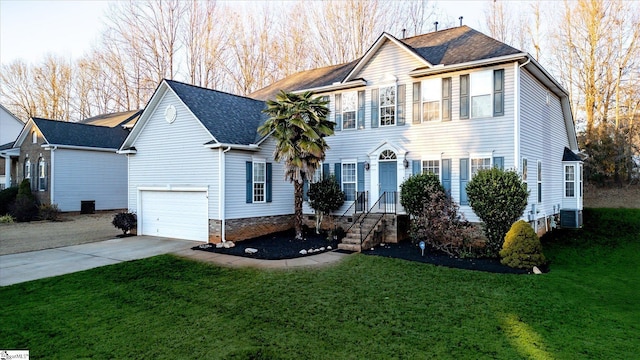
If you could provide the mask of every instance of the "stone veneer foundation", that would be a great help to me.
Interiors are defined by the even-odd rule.
[[[250,218],[232,219],[225,220],[225,238],[229,241],[240,241],[272,233],[287,230],[293,228],[293,215],[281,215],[277,216],[267,216]],[[209,243],[218,243],[222,240],[221,235],[222,229],[220,220],[209,219]]]

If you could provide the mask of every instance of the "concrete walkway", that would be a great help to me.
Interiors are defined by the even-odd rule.
[[[260,260],[195,250],[190,249],[202,243],[200,242],[145,236],[121,238],[85,244],[0,256],[0,286],[4,286],[39,279],[72,273],[108,265],[170,253],[189,259],[233,267],[286,268],[312,266],[320,266],[336,262],[343,258],[345,254],[330,252],[295,259],[281,260]]]

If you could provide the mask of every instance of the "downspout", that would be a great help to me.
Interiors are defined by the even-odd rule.
[[[225,149],[219,148],[219,198],[218,196],[219,211],[218,211],[221,222],[221,241],[226,243],[225,220],[225,192],[226,188],[225,175],[225,153],[231,150],[230,146]]]
[[[55,166],[55,151],[57,148],[57,146],[53,146],[50,150],[51,156],[50,177],[50,202],[51,204],[55,204],[55,178],[54,174]]]

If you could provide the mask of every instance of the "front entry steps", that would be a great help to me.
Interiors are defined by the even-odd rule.
[[[338,244],[338,249],[357,252],[361,252],[364,249],[372,248],[378,245],[384,241],[384,235],[386,223],[385,217],[367,217],[360,223],[361,219],[354,219],[354,224],[342,240],[340,244]],[[361,227],[363,233],[362,235],[367,237],[361,241]],[[368,235],[366,234],[370,231]]]

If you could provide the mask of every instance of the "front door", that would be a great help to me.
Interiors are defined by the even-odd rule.
[[[386,205],[386,212],[394,212],[395,206],[397,187],[397,161],[379,161],[379,183],[380,195],[385,194],[385,198],[381,200],[379,209],[383,209]]]

